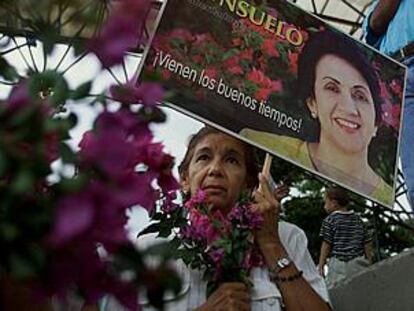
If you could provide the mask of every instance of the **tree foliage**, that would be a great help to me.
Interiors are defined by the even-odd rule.
[[[311,254],[315,262],[318,262],[321,242],[319,235],[320,228],[323,220],[327,215],[323,209],[324,201],[324,190],[329,182],[306,171],[280,158],[274,157],[271,169],[271,174],[276,184],[285,183],[291,187],[290,196],[283,201],[283,219],[297,225],[304,230],[308,238],[309,248]],[[374,239],[374,260],[379,261],[414,246],[414,224],[411,218],[405,217],[402,221],[395,217],[397,213],[384,207],[373,203],[358,195],[351,194],[352,201],[349,208],[359,214],[366,225],[368,229],[372,231]],[[258,159],[259,163],[263,163],[264,153],[258,151]]]

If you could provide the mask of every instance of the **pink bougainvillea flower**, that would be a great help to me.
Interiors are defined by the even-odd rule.
[[[210,256],[214,264],[219,265],[221,262],[224,256],[224,250],[222,249],[213,249],[210,253],[209,251],[209,256]]]
[[[127,208],[137,204],[143,207],[148,211],[152,211],[155,206],[155,202],[158,198],[158,192],[151,186],[152,182],[155,178],[155,174],[151,172],[139,173],[135,172],[131,172],[123,177],[120,181],[118,190],[114,194],[118,201],[123,206]]]
[[[245,269],[248,270],[249,270],[254,267],[257,267],[264,266],[264,261],[263,257],[260,252],[257,248],[252,248],[254,249],[249,250],[244,258],[244,259],[241,266]]]
[[[247,228],[253,230],[260,228],[263,222],[263,218],[261,214],[255,211],[249,206],[241,206],[237,204],[232,209],[227,216],[228,221],[231,222],[237,223],[238,226],[242,228]]]
[[[94,135],[95,135],[93,131],[85,131],[83,135],[81,140],[78,145],[81,149],[89,148],[89,147],[94,139]]]
[[[102,244],[108,252],[113,252],[120,246],[128,244],[128,238],[124,227],[127,221],[126,209],[130,207],[129,202],[127,197],[121,198],[122,194],[133,191],[134,187],[120,183],[121,181],[110,183],[98,180],[96,181],[92,181],[87,190],[93,199],[93,201],[95,208],[95,215],[93,223],[90,227],[88,233],[93,240]]]
[[[215,241],[221,236],[220,228],[214,228],[213,224],[208,215],[204,214],[197,209],[190,209],[189,219],[191,226],[190,234],[192,238],[201,241],[206,241],[209,246]]]
[[[148,82],[144,82],[138,85],[134,85],[132,82],[128,82],[128,83],[120,85],[114,85],[110,87],[110,92],[113,99],[124,104],[142,104],[146,106],[153,106],[158,104],[163,99],[164,95],[164,90],[159,83]]]
[[[211,229],[211,224],[208,216],[204,214],[202,214],[199,210],[195,209],[191,209],[189,215],[189,220],[191,224],[191,236],[195,239],[200,240],[204,239],[207,231]]]
[[[263,218],[261,214],[258,212],[254,211],[248,206],[243,208],[243,213],[245,218],[245,222],[247,227],[253,230],[258,229],[262,226],[263,222]]]
[[[65,244],[75,237],[86,231],[92,224],[95,213],[95,209],[91,196],[86,192],[78,193],[64,198],[58,203],[50,241],[54,246]]]
[[[151,4],[151,0],[120,0],[118,6],[109,17],[98,36],[91,39],[88,43],[89,50],[95,54],[100,60],[104,67],[110,67],[120,63],[123,61],[124,53],[129,49],[137,46],[141,41],[141,37],[146,15],[147,14]]]
[[[118,178],[123,175],[126,171],[131,169],[130,165],[133,161],[134,151],[132,144],[126,141],[124,133],[120,130],[116,131],[106,131],[104,136],[97,133],[93,135],[86,135],[87,142],[81,141],[80,146],[88,146],[80,150],[81,163],[90,167],[97,167],[110,177],[113,178]],[[108,141],[112,142],[109,145]]]
[[[163,149],[164,147],[162,143],[151,143],[146,146],[146,148],[143,148],[142,159],[141,157],[140,162],[144,162],[146,164],[151,168],[155,169],[159,169],[161,166],[163,162],[163,156],[164,158]]]
[[[59,158],[60,155],[59,150],[59,135],[55,132],[48,132],[50,133],[46,133],[44,138],[45,144],[45,156],[49,164],[50,163],[51,163]]]
[[[161,206],[161,210],[165,213],[170,214],[180,207],[180,205],[174,202],[177,198],[177,192],[175,191],[169,191],[165,192],[165,200],[162,204]]]
[[[119,191],[127,192],[124,187],[119,189],[114,185],[107,186],[101,182],[91,182],[82,192],[69,195],[62,199],[58,205],[56,216],[56,220],[50,236],[51,245],[56,248],[62,248],[67,244],[79,243],[82,241],[94,243],[102,243],[108,251],[112,251],[120,246],[128,242],[127,236],[124,227],[127,220],[125,210],[131,205],[122,205],[128,198],[119,199]]]
[[[110,132],[114,131],[123,133],[126,139],[131,135],[133,135],[135,139],[133,143],[135,144],[139,143],[137,146],[145,145],[152,140],[153,136],[149,128],[147,123],[143,121],[128,109],[121,109],[115,112],[103,111],[98,117],[95,122],[96,131],[104,136],[107,131]]]
[[[138,45],[139,41],[138,31],[135,25],[136,23],[124,18],[121,14],[117,14],[111,16],[108,22],[102,30],[99,36],[94,38],[89,41],[88,46],[89,50],[95,54],[99,59],[104,67],[108,68],[114,65],[119,64],[123,61],[124,55],[126,51]]]
[[[384,124],[393,128],[397,131],[399,130],[400,106],[389,103],[386,103],[381,105],[382,115],[382,121]]]
[[[159,83],[149,82],[144,82],[140,84],[139,84],[136,90],[135,96],[136,96],[141,99],[141,103],[146,106],[153,106],[158,104],[164,98],[165,92],[161,85]]]
[[[18,85],[14,86],[9,96],[8,101],[8,108],[12,110],[17,110],[23,108],[31,103],[32,100],[28,92],[28,88],[27,81],[23,79]]]
[[[204,202],[206,198],[206,192],[202,190],[198,190],[196,194],[197,195],[192,196],[190,200],[189,200],[185,203],[185,207],[188,209],[191,209],[195,207],[195,206]]]
[[[174,164],[174,159],[175,158],[168,154],[164,153],[161,164],[158,170],[159,175],[158,176],[157,181],[158,179],[158,184],[164,192],[166,192],[179,189],[180,185],[172,173],[172,168]]]

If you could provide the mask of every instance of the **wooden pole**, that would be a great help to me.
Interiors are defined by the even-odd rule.
[[[266,154],[262,170],[262,173],[268,180],[270,176],[270,169],[273,157],[268,153],[266,153]]]
[[[269,154],[267,152],[266,154],[262,170],[261,174],[262,173],[269,181],[270,173],[270,169],[273,157]],[[261,192],[262,190],[260,183],[259,186],[258,191]]]

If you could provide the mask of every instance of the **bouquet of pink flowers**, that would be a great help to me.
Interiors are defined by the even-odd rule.
[[[207,295],[211,294],[221,282],[242,282],[250,286],[249,274],[251,269],[262,265],[264,261],[260,252],[254,242],[253,231],[260,227],[263,220],[260,214],[252,210],[249,199],[242,198],[226,216],[219,210],[211,210],[206,203],[206,192],[200,191],[183,205],[174,203],[175,193],[166,194],[161,203],[160,211],[152,213],[152,219],[157,221],[144,230],[141,234],[157,232],[160,237],[167,237],[174,231],[174,237],[170,242],[176,258],[182,259],[189,268],[202,270],[207,281]]]

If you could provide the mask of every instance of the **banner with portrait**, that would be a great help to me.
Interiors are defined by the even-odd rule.
[[[172,94],[167,103],[175,108],[223,130],[326,179],[330,180],[383,205],[389,206],[393,205],[396,176],[398,147],[405,75],[405,67],[345,34],[334,29],[320,19],[285,1],[201,0],[169,0],[162,7],[163,14],[160,20],[150,49],[146,50],[146,60],[140,75],[159,79]]]

